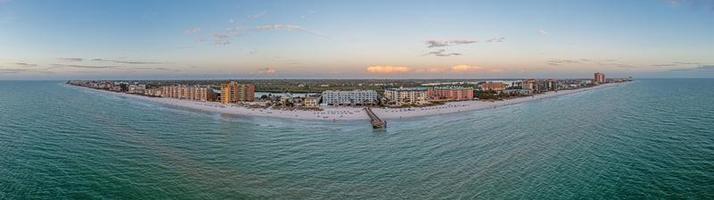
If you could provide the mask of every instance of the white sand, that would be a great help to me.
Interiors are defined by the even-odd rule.
[[[92,91],[96,91],[148,101],[210,112],[215,112],[236,115],[270,117],[311,120],[365,120],[369,119],[368,115],[364,112],[362,107],[324,107],[322,111],[292,110],[281,110],[257,108],[251,108],[235,105],[226,105],[216,102],[201,102],[168,98],[156,98],[92,89]],[[597,89],[607,87],[619,86],[623,83],[612,83],[593,87],[570,90],[563,90],[555,92],[549,92],[532,96],[491,102],[485,101],[471,101],[449,102],[443,105],[435,106],[412,108],[373,108],[374,112],[383,119],[394,119],[427,116],[443,114],[478,110],[492,108],[559,96]],[[74,86],[72,87],[88,89],[88,88]]]

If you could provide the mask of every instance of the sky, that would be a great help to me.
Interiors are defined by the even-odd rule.
[[[557,0],[429,1],[409,0],[312,1],[304,0],[268,1],[121,0],[0,0],[0,80],[133,79],[358,78],[589,78],[596,72],[603,72],[609,77],[664,78],[714,78],[714,0],[643,0],[633,1],[611,0]]]

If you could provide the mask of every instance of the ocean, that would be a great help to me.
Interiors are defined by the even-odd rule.
[[[233,116],[189,110],[83,89],[69,87],[58,81],[0,81],[0,199],[357,199],[670,199],[675,198],[714,199],[714,88],[714,79],[653,79],[634,81],[623,85],[485,110],[390,121],[387,130],[373,130],[368,121],[309,121]]]

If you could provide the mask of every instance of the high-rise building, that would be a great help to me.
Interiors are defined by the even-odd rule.
[[[596,73],[594,73],[594,79],[593,81],[598,84],[606,83],[606,81],[605,74],[598,72]]]
[[[545,88],[549,91],[553,91],[558,90],[559,86],[557,85],[559,85],[557,80],[550,79],[546,79],[544,83]]]
[[[190,100],[201,101],[215,101],[216,95],[210,87],[197,85],[196,86],[180,85],[175,85],[171,86],[162,86],[160,92],[157,93],[164,98],[173,98]]]
[[[522,88],[534,92],[532,91],[537,91],[539,89],[537,84],[537,80],[533,79],[529,79],[523,82],[525,83],[522,84]]]
[[[427,90],[427,96],[432,100],[442,100],[451,101],[470,100],[474,98],[474,89],[470,87],[434,87]]]
[[[255,101],[255,89],[256,91],[255,85],[251,84],[240,84],[234,81],[231,81],[221,86],[221,102],[224,104],[244,102],[250,102]]]
[[[341,91],[328,90],[322,92],[322,98],[323,104],[334,106],[341,105],[376,105],[378,102],[378,94],[373,90],[363,90]]]

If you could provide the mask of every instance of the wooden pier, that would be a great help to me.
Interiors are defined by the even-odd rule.
[[[387,127],[387,123],[386,121],[381,119],[372,111],[370,107],[365,107],[364,109],[370,118],[371,123],[374,129],[380,129],[385,128]]]

